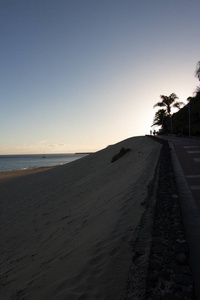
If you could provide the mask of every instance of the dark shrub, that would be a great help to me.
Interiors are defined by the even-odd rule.
[[[122,147],[119,153],[115,154],[112,159],[111,162],[112,164],[114,162],[123,156],[132,149],[129,148],[125,149],[126,148]]]

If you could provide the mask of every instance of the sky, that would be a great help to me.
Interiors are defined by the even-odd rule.
[[[159,101],[161,94],[166,95],[176,93],[180,101],[186,102],[187,97],[192,96],[199,82],[194,76],[197,63],[200,59],[199,18],[200,0],[9,0],[0,0],[0,127],[0,154],[65,153],[96,151],[127,138],[149,134],[156,110],[153,105]]]

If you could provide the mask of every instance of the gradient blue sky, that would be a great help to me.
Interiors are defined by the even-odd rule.
[[[186,0],[80,0],[0,0],[0,61],[1,109],[0,154],[47,153],[61,153],[81,151],[95,151],[129,137],[148,134],[156,111],[153,106],[159,99],[160,94],[168,95],[174,92],[179,96],[180,100],[186,102],[187,97],[192,95],[199,81],[194,77],[195,66],[200,58],[200,41],[199,37],[200,19],[200,1]]]

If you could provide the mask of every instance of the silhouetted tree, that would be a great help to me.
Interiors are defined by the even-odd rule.
[[[200,61],[198,61],[195,72],[195,78],[196,76],[199,80],[200,82]],[[200,86],[197,86],[196,92],[199,93],[200,91]]]
[[[198,61],[195,72],[195,76],[200,80],[200,61]]]
[[[193,97],[189,96],[187,99],[188,103],[189,103],[193,100],[191,99],[195,99]]]
[[[164,125],[166,121],[167,114],[165,109],[162,109],[158,110],[155,114],[154,120],[153,121],[153,125],[151,126],[162,126],[163,129],[164,129],[163,127],[166,127]]]
[[[164,107],[166,111],[169,116],[171,115],[171,108],[174,107],[180,109],[181,105],[185,105],[183,104],[185,103],[181,102],[175,100],[179,99],[175,93],[173,93],[168,96],[162,95],[160,95],[160,98],[163,100],[159,102],[154,105],[154,107]]]
[[[182,104],[183,106],[184,104],[184,103],[176,100],[178,99],[177,94],[173,93],[168,96],[163,95],[159,95],[162,100],[154,105],[154,107],[161,107],[165,108],[159,111],[155,115],[154,122],[155,124],[155,117],[156,119],[162,116],[164,117],[164,121],[161,125],[163,130],[166,132],[168,131],[168,128],[171,128],[171,134],[172,132],[172,125],[171,108],[174,107],[180,109]],[[162,114],[165,112],[165,116]],[[171,123],[170,121],[171,119]],[[164,109],[164,112],[163,111]]]

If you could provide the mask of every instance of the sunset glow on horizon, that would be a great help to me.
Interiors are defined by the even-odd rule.
[[[160,98],[160,94],[169,95],[175,92],[181,101],[186,102],[187,97],[192,96],[199,82],[194,76],[196,64],[200,59],[200,42],[198,38],[200,25],[199,15],[200,1],[174,1],[96,0],[29,0],[0,0],[1,41],[0,69],[1,87],[1,119],[0,154],[67,153],[96,151],[127,138],[149,134],[156,110],[153,106]]]

